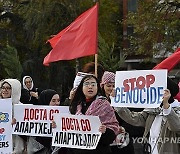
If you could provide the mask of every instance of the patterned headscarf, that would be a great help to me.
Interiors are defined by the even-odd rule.
[[[102,77],[102,79],[101,86],[108,83],[114,83],[115,81],[115,73],[111,72],[105,71]]]

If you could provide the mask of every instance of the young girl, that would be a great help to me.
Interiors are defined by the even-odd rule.
[[[101,138],[95,150],[75,149],[71,149],[71,151],[75,154],[103,154],[107,154],[111,153],[110,146],[109,146],[114,140],[116,136],[119,132],[119,125],[114,113],[114,111],[110,104],[105,97],[100,96],[101,94],[101,90],[100,85],[98,80],[95,76],[91,75],[87,75],[81,80],[80,84],[77,89],[75,94],[70,105],[70,112],[73,114],[82,115],[80,114],[95,116],[99,116],[100,120],[102,124],[99,129],[99,131],[103,133],[102,134]]]
[[[105,71],[102,77],[101,84],[102,92],[103,96],[105,96],[109,101],[110,103],[110,97],[113,92],[115,85],[115,74],[113,72]],[[114,145],[111,146],[111,150],[113,154],[125,153],[130,154],[134,154],[134,150],[133,145],[132,138],[130,138],[130,141],[128,145],[122,148],[118,148],[118,146]],[[120,125],[124,127],[127,132],[126,128],[131,128],[132,130],[132,126],[128,124],[120,118],[116,112],[115,113],[116,117]]]
[[[20,81],[19,81],[16,79],[6,79],[2,81],[1,86],[1,95],[2,99],[11,98],[12,98],[12,105],[17,104],[22,104],[20,103],[21,89],[21,85]],[[17,135],[13,135],[13,141],[14,145],[13,150],[13,154],[22,154],[25,148],[23,139],[19,136]],[[13,116],[12,123],[13,124],[15,123],[15,119]],[[14,110],[12,112],[14,115]]]
[[[34,153],[35,154],[48,154],[52,152],[52,145],[51,147],[52,138],[50,137],[29,137],[29,142],[27,150],[27,153],[30,154]],[[45,89],[47,90],[42,91],[39,97],[39,103],[37,104],[41,105],[54,106],[59,106],[60,104],[60,97],[58,93],[54,90],[50,89]]]

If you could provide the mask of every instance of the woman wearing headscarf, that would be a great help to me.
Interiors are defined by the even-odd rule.
[[[107,71],[105,71],[102,77],[101,81],[102,95],[106,97],[107,98],[109,102],[111,102],[110,98],[112,93],[113,93],[115,85],[115,73]],[[130,154],[134,154],[134,151],[132,139],[130,136],[130,141],[128,145],[122,148],[119,148],[122,146],[118,145],[114,145],[116,144],[111,145],[111,149],[113,154],[125,153]],[[130,126],[132,130],[132,126],[124,121],[125,120],[122,120],[116,112],[117,111],[114,111],[117,119],[120,125],[124,128],[125,128],[125,131],[129,132],[126,128],[130,128]]]
[[[50,137],[30,137],[29,140],[28,148],[27,150],[28,154],[48,154],[52,152],[51,141],[52,143],[52,138]],[[60,97],[58,93],[54,90],[50,89],[45,89],[47,90],[42,91],[39,97],[39,103],[38,103],[39,105],[50,106],[59,106],[60,104]]]
[[[34,86],[34,84],[33,79],[29,76],[24,76],[23,78],[22,85],[23,83],[22,95],[21,99],[23,100],[27,100],[22,102],[24,103],[22,104],[30,104],[37,105],[38,103],[38,96],[40,92],[39,89]],[[26,99],[28,98],[29,100]]]
[[[99,153],[106,154],[110,154],[111,150],[109,145],[113,142],[116,136],[119,132],[119,125],[114,113],[114,111],[110,104],[105,97],[101,96],[101,90],[99,82],[97,78],[93,75],[86,75],[81,81],[78,87],[70,105],[70,110],[71,114],[82,115],[80,114],[95,116],[99,116],[100,120],[102,124],[99,129],[102,134],[102,135],[96,149],[92,150],[80,149],[71,149],[73,153],[74,154],[101,154]]]
[[[168,77],[167,82],[167,88],[169,88],[164,91],[163,99],[161,104],[159,108],[151,109],[145,109],[141,112],[131,112],[129,109],[125,108],[117,107],[115,108],[120,117],[130,124],[134,125],[135,126],[141,126],[145,127],[145,129],[143,137],[143,141],[145,142],[144,147],[144,153],[151,154],[179,154],[180,152],[180,145],[177,140],[178,140],[180,133],[180,103],[176,100],[173,99],[174,95],[175,97],[179,91],[179,88],[177,84],[170,79]],[[175,141],[177,142],[172,142]]]
[[[14,104],[21,104],[20,100],[21,92],[21,83],[16,79],[6,79],[1,82],[1,95],[2,99],[11,98],[12,98],[13,111],[12,112],[14,116]],[[13,153],[16,154],[22,154],[25,149],[24,142],[22,138],[21,138],[17,135],[13,135],[14,148]],[[12,124],[15,123],[15,118],[13,118]]]

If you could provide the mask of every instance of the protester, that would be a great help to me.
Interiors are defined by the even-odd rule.
[[[52,145],[51,147],[52,138],[50,137],[30,137],[27,149],[27,153],[29,154],[33,153],[38,154],[48,154],[52,152],[53,150]],[[52,106],[59,106],[60,104],[60,97],[58,93],[54,90],[50,89],[47,89],[42,91],[39,97],[39,105]],[[58,150],[60,154],[60,151],[65,154],[65,149],[58,149]]]
[[[12,102],[13,106],[15,104],[21,104],[20,100],[21,92],[21,83],[16,79],[6,79],[2,81],[1,86],[1,91],[2,99],[11,98],[12,98]],[[22,138],[17,135],[13,135],[13,141],[14,145],[13,147],[14,151],[13,149],[13,154],[22,154],[25,149],[25,144]],[[15,119],[13,116],[12,123],[13,124],[14,124],[16,120]],[[12,112],[14,116],[14,109]]]
[[[109,100],[107,101],[111,102],[110,97],[113,92],[115,85],[115,74],[112,72],[105,71],[102,77],[101,84],[102,92],[103,96],[104,96]],[[111,149],[113,154],[125,153],[130,154],[134,154],[134,151],[132,139],[130,136],[130,141],[128,145],[122,148],[119,148],[122,146],[118,145],[111,145]],[[119,117],[119,115],[115,112],[116,117],[120,125],[124,128],[125,128],[125,131],[127,131],[126,129],[127,125],[130,125],[127,123]]]
[[[174,95],[175,97],[179,91],[179,89],[178,85],[168,78],[167,83],[167,87],[168,89],[164,91],[163,99],[162,103],[160,107],[155,109],[145,109],[141,112],[132,112],[127,108],[117,107],[115,108],[120,117],[130,124],[134,125],[135,126],[141,126],[145,127],[145,131],[143,136],[144,142],[144,153],[151,154],[179,154],[180,152],[180,147],[178,141],[177,142],[180,132],[180,103],[178,103],[178,101],[173,99]],[[177,140],[174,142],[172,141]]]
[[[73,84],[73,88],[71,90],[69,94],[69,97],[64,100],[66,101],[62,104],[67,105],[71,104],[70,103],[70,100],[73,98],[77,88],[79,84],[83,77],[82,76],[90,74],[94,74],[95,76],[95,63],[93,62],[88,62],[90,63],[86,63],[83,67],[82,72],[78,72],[76,76]],[[101,79],[105,70],[104,69],[102,65],[101,64],[97,64],[97,77],[100,83],[101,81]],[[84,73],[83,75],[81,74]]]
[[[93,75],[86,75],[81,81],[71,102],[70,107],[70,111],[72,114],[81,115],[81,114],[95,116],[99,116],[100,120],[102,124],[99,129],[102,134],[102,135],[96,149],[95,150],[77,149],[72,149],[73,153],[74,154],[80,154],[80,153],[84,154],[88,153],[89,154],[97,154],[101,153],[103,154],[107,154],[111,153],[110,146],[109,146],[114,140],[117,134],[119,134],[120,129],[119,126],[118,122],[115,116],[113,109],[110,105],[110,104],[105,97],[101,96],[100,97],[101,91],[101,90],[99,82],[97,78]]]
[[[82,71],[85,73],[95,74],[95,63],[93,62],[88,62],[90,63],[86,63],[83,68]],[[100,83],[102,78],[102,77],[105,71],[102,65],[101,64],[97,64],[97,77],[99,81]]]
[[[23,101],[24,103],[22,104],[30,104],[37,105],[38,103],[38,96],[40,93],[39,89],[34,86],[34,84],[33,79],[29,76],[24,76],[23,79],[22,83],[23,85],[22,95],[23,95],[21,99],[23,100],[29,97],[30,95],[29,101],[25,102]]]

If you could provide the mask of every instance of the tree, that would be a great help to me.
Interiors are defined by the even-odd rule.
[[[20,62],[19,59],[17,52],[18,51],[14,48],[8,45],[7,46],[7,47],[2,50],[0,50],[0,53],[1,57],[0,55],[1,60],[0,62],[3,66],[5,69],[6,74],[5,78],[15,78],[20,79],[21,77],[22,71],[22,67]]]
[[[144,1],[138,1],[138,7],[137,12],[133,13],[129,13],[128,18],[128,24],[134,28],[134,33],[129,37],[130,41],[130,46],[128,50],[129,54],[132,53],[150,56],[151,57],[156,54],[165,54],[168,52],[173,52],[175,48],[177,48],[180,44],[179,40],[180,40],[179,30],[180,24],[178,9],[179,9],[179,5],[178,1],[174,0],[175,1],[163,0],[148,0]]]
[[[23,71],[22,76],[27,75],[31,75],[36,83],[37,86],[44,88],[50,88],[57,89],[61,93],[65,93],[68,95],[67,89],[70,89],[75,75],[75,60],[71,61],[62,61],[51,64],[50,67],[44,67],[42,64],[44,58],[51,49],[50,45],[45,43],[48,39],[69,25],[73,21],[83,12],[92,7],[95,3],[91,0],[78,0],[74,1],[70,0],[61,1],[57,0],[12,0],[2,0],[0,3],[0,32],[2,32],[0,38],[0,47],[5,48],[8,41],[9,46],[16,47],[20,61],[23,67]],[[113,43],[115,44],[113,48],[114,52],[115,50],[119,52],[119,47],[121,36],[121,26],[119,20],[120,5],[119,1],[114,0],[112,1],[100,0],[99,23],[99,30],[102,34],[102,36],[107,44],[111,46]],[[80,68],[85,64],[83,63],[89,62],[93,58],[91,56],[84,58],[80,58]],[[101,53],[105,52],[101,47]],[[7,18],[9,22],[4,22]],[[110,47],[107,51],[112,49]]]
[[[100,34],[99,35],[99,52],[98,56],[99,62],[100,63],[103,65],[104,69],[110,71],[114,72],[118,70],[118,69],[124,65],[124,62],[126,57],[125,55],[121,57],[115,54],[114,51],[114,42],[111,46],[107,44]]]

